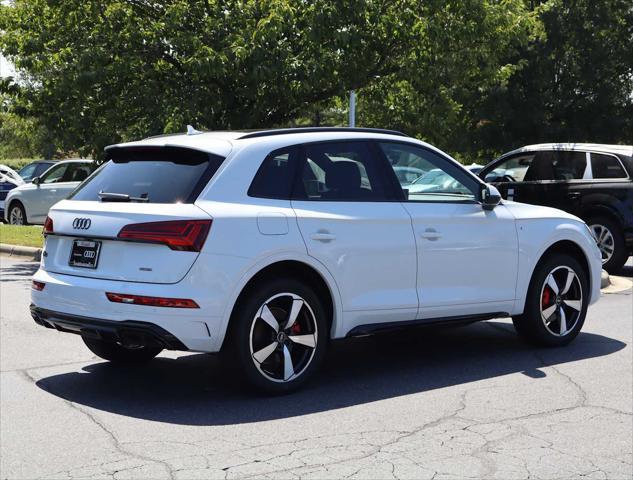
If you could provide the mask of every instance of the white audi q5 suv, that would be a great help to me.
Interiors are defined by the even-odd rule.
[[[345,128],[314,128],[248,132],[212,132],[164,136],[107,147],[107,161],[77,188],[71,196],[52,207],[44,227],[46,241],[40,267],[33,279],[31,314],[39,325],[81,335],[88,348],[100,357],[123,365],[147,361],[164,349],[222,353],[253,386],[276,394],[300,387],[318,369],[330,340],[412,325],[456,324],[511,316],[518,333],[534,343],[551,346],[566,345],[579,334],[589,305],[599,299],[601,256],[591,232],[581,220],[562,211],[500,200],[499,194],[439,149],[394,131]],[[421,173],[443,171],[442,182],[433,174],[402,186],[395,172],[403,168]]]

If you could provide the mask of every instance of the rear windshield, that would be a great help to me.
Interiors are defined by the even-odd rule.
[[[109,151],[109,160],[103,165],[75,191],[70,198],[76,201],[125,201],[125,195],[129,197],[129,201],[141,201],[149,203],[193,203],[204,187],[215,173],[224,159],[220,156],[184,148],[168,147],[147,147],[142,149],[120,148]]]

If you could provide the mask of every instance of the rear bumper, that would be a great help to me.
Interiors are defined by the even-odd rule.
[[[222,344],[224,332],[220,329],[221,319],[208,294],[208,284],[200,280],[193,282],[188,281],[177,284],[150,284],[104,280],[54,273],[39,269],[32,279],[46,284],[42,291],[31,290],[31,301],[33,308],[55,313],[54,318],[61,318],[66,320],[65,324],[68,328],[68,318],[82,319],[110,322],[108,325],[124,325],[131,326],[130,322],[153,326],[167,332],[183,345],[185,350],[204,352],[218,352]],[[172,298],[192,298],[201,308],[180,308],[156,307],[110,302],[104,292]]]
[[[112,321],[62,313],[40,308],[32,304],[30,308],[31,314],[35,322],[42,326],[64,332],[77,334],[91,338],[120,343],[124,345],[138,345],[156,347],[172,350],[189,350],[186,346],[173,335],[164,329],[152,323],[127,320],[123,321]]]

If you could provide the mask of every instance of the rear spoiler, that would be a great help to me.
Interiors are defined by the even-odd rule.
[[[185,147],[175,146],[110,146],[105,148],[106,156],[106,160],[112,160],[117,163],[123,163],[131,161],[167,161],[175,163],[190,164],[198,164],[206,162],[216,158],[222,161],[222,157],[207,152]]]

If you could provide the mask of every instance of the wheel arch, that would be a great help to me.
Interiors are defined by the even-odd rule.
[[[30,224],[30,220],[28,216],[27,207],[22,197],[18,196],[14,196],[14,197],[9,199],[5,209],[7,222],[9,222],[9,218],[10,212],[13,206],[17,204],[21,204],[25,217],[25,222]]]
[[[528,281],[524,292],[520,300],[520,311],[523,312],[525,308],[525,303],[527,299],[527,294],[535,272],[539,265],[547,258],[556,253],[562,253],[571,256],[579,262],[586,276],[588,284],[588,289],[591,299],[591,293],[594,289],[591,266],[589,257],[587,253],[578,243],[570,239],[558,239],[544,248],[542,252],[538,255],[538,258],[531,267]]]
[[[341,320],[342,312],[340,308],[340,299],[338,289],[333,279],[327,270],[304,259],[277,259],[252,269],[242,280],[238,295],[234,295],[235,299],[230,305],[230,311],[225,319],[224,337],[221,348],[225,345],[229,337],[231,324],[238,305],[243,297],[248,295],[253,288],[270,278],[277,278],[281,275],[306,281],[315,289],[317,294],[324,299],[324,305],[329,323],[330,337],[336,337],[341,327]]]
[[[578,261],[581,265],[589,283],[589,288],[591,292],[591,274],[589,260],[583,249],[575,242],[571,240],[559,240],[548,247],[541,255],[532,270],[531,275],[533,275],[538,265],[544,261],[549,256],[556,253],[561,253],[569,255]]]
[[[599,216],[606,217],[615,222],[621,226],[623,222],[623,219],[619,213],[614,209],[608,206],[604,205],[591,205],[586,207],[585,207],[580,215],[581,218],[585,221],[591,217],[595,217]]]

